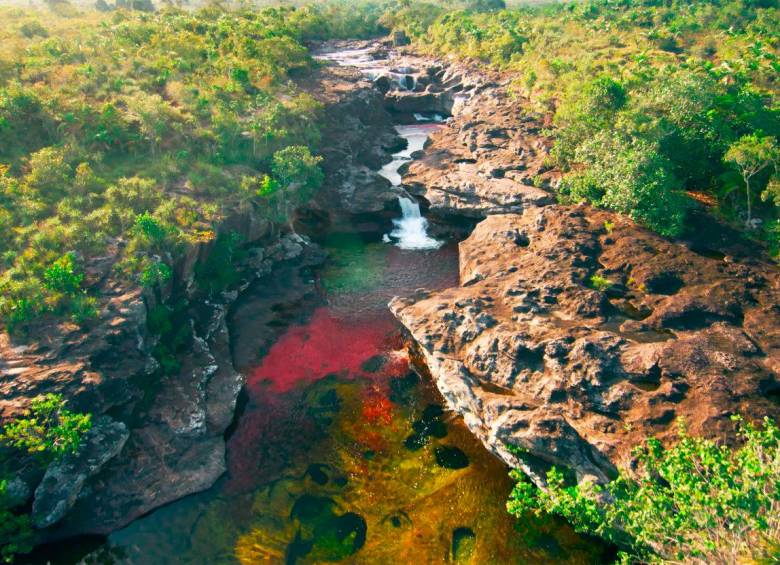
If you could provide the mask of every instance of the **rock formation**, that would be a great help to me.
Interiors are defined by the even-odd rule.
[[[302,245],[298,236],[283,236],[260,214],[251,211],[226,219],[221,230],[238,232],[251,247],[244,265],[235,266],[244,274],[241,286],[213,297],[198,286],[194,270],[207,259],[213,244],[194,245],[176,264],[173,282],[160,294],[129,287],[112,276],[112,270],[121,253],[122,242],[116,242],[111,254],[86,265],[88,283],[104,300],[99,317],[85,330],[71,323],[43,323],[24,336],[0,335],[0,422],[23,414],[32,398],[45,393],[61,393],[71,410],[93,413],[95,424],[79,453],[41,471],[20,462],[10,492],[19,502],[30,501],[40,542],[85,533],[108,533],[163,504],[210,487],[225,471],[225,432],[232,420],[244,377],[234,368],[226,316],[230,305],[253,278],[268,276],[278,265],[292,261],[321,262],[323,258],[315,245]],[[354,70],[327,67],[301,85],[326,104],[324,131],[328,141],[324,148],[326,180],[321,206],[332,214],[348,214],[378,211],[397,199],[386,180],[373,172],[387,159],[383,147],[399,142],[379,93]],[[191,348],[176,374],[162,376],[153,352],[159,338],[147,329],[147,314],[159,303],[183,300],[186,307],[179,322],[192,327]]]
[[[521,105],[510,101],[500,77],[452,65],[449,75],[470,73],[473,87],[464,91],[447,126],[433,136],[423,156],[411,165],[403,181],[406,188],[426,201],[433,219],[485,218],[460,246],[460,287],[391,302],[391,309],[412,336],[420,357],[450,405],[485,445],[510,465],[523,468],[540,486],[551,464],[574,470],[579,479],[608,480],[619,466],[631,466],[631,448],[651,435],[668,441],[675,435],[677,418],[683,418],[693,433],[722,438],[732,429],[731,414],[778,416],[780,349],[780,277],[775,267],[712,218],[703,219],[695,242],[670,242],[619,216],[585,206],[557,206],[549,189],[557,183],[560,174],[544,167],[550,141],[541,135],[541,119],[524,113]]]

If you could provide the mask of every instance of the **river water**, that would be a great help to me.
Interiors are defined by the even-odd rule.
[[[385,306],[393,295],[411,295],[419,287],[440,288],[457,284],[457,249],[452,243],[430,251],[408,251],[379,241],[377,235],[346,232],[328,235],[323,244],[331,256],[320,272],[297,271],[289,285],[310,286],[309,296],[284,314],[286,327],[269,348],[254,342],[252,327],[239,328],[237,349],[258,354],[247,356],[247,404],[228,443],[228,474],[212,489],[162,508],[111,536],[105,553],[115,562],[145,564],[362,563],[593,563],[595,549],[565,527],[548,520],[533,525],[530,537],[519,535],[504,506],[511,487],[506,468],[474,439],[459,418],[447,411],[431,384],[411,370],[399,327]],[[252,324],[242,313],[280,289],[259,281],[231,318],[233,324]]]
[[[386,307],[392,296],[411,296],[420,288],[439,289],[458,284],[457,243],[436,241],[426,249],[403,249],[402,236],[394,236],[395,245],[382,241],[382,233],[366,233],[344,226],[319,242],[330,255],[325,265],[315,270],[292,266],[254,284],[235,305],[229,319],[234,356],[247,381],[245,401],[227,445],[228,473],[212,489],[160,508],[113,535],[87,562],[149,565],[294,563],[423,564],[597,563],[601,548],[555,520],[529,518],[519,525],[504,509],[512,485],[507,468],[476,441],[459,418],[447,410],[432,384],[411,369],[400,327]],[[402,132],[413,136],[406,154],[396,156],[396,166],[421,147],[433,125]],[[398,169],[383,171],[392,176]]]

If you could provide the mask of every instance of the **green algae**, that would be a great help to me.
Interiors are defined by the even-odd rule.
[[[255,493],[253,510],[260,519],[248,525],[248,532],[238,537],[234,555],[243,564],[289,559],[289,546],[297,547],[296,563],[311,563],[336,561],[360,564],[408,562],[444,563],[444,556],[457,563],[540,563],[554,560],[559,563],[593,563],[597,548],[589,547],[568,528],[552,523],[548,534],[556,543],[528,545],[515,531],[514,521],[502,508],[511,485],[503,465],[484,450],[459,420],[448,425],[447,445],[437,445],[438,438],[429,437],[430,444],[411,452],[403,446],[416,421],[444,421],[442,407],[430,404],[421,411],[412,406],[395,404],[388,424],[367,423],[361,416],[365,382],[317,384],[313,386],[333,389],[341,400],[341,408],[329,428],[327,438],[311,455],[312,460],[350,479],[343,485],[313,480],[310,474],[290,472],[287,477]],[[438,465],[436,451],[456,452],[472,464],[455,470]],[[339,516],[350,516],[351,528],[336,526]],[[354,527],[356,516],[365,521],[365,531]],[[374,454],[369,460],[364,456],[368,450]],[[418,398],[426,392],[417,387]],[[546,547],[553,547],[556,551],[548,553]]]
[[[381,243],[365,243],[357,233],[335,233],[328,236],[325,245],[330,254],[330,260],[322,273],[323,284],[328,291],[334,293],[357,293],[373,289],[382,285],[386,266],[385,260],[386,250],[386,245]]]

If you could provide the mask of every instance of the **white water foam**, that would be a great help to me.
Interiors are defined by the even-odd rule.
[[[430,237],[427,233],[428,222],[422,215],[418,203],[411,198],[404,196],[399,196],[399,203],[402,213],[401,219],[393,219],[394,229],[382,239],[388,242],[394,242],[399,248],[411,250],[435,249],[441,246],[442,242]],[[429,135],[433,128],[425,125],[408,125],[406,126],[396,126],[399,135],[407,140],[407,148],[392,155],[394,159],[380,170],[379,174],[389,180],[393,186],[400,187],[402,180],[399,170],[404,163],[411,161],[413,153],[422,150]]]
[[[428,222],[421,214],[419,203],[409,198],[401,196],[399,202],[402,212],[402,218],[392,220],[395,227],[389,234],[389,239],[393,240],[399,248],[407,250],[437,249],[444,243],[431,237],[427,233]]]

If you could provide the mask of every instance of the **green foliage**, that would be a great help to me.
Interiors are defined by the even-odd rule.
[[[145,288],[152,288],[165,283],[172,277],[172,270],[166,263],[159,261],[154,261],[146,265],[141,272],[140,279],[141,285]]]
[[[83,272],[78,270],[75,263],[75,257],[73,253],[69,253],[64,255],[56,261],[44,271],[44,285],[49,289],[55,291],[72,294],[78,292],[81,287],[84,276]]]
[[[243,238],[238,232],[233,231],[220,234],[216,239],[205,261],[201,262],[196,266],[195,273],[200,286],[213,294],[223,291],[238,283],[240,279],[240,274],[235,265],[244,258],[246,254],[242,248]]]
[[[293,219],[293,211],[301,204],[309,200],[320,186],[323,180],[323,174],[319,167],[322,158],[311,154],[310,150],[304,146],[290,146],[274,153],[271,169],[273,178],[264,177],[257,189],[257,194],[266,199],[277,220],[291,223]]]
[[[654,438],[634,452],[639,464],[637,471],[621,471],[620,476],[604,487],[587,483],[580,485],[567,483],[555,467],[547,474],[547,490],[537,490],[516,470],[511,475],[518,481],[506,506],[513,515],[521,517],[530,512],[537,514],[547,512],[565,517],[578,531],[600,536],[623,547],[625,562],[733,563],[776,559],[780,527],[780,431],[772,421],[765,420],[762,427],[756,427],[737,418],[741,446],[734,448],[689,435],[681,424],[678,444],[666,449]]]
[[[147,326],[150,333],[159,337],[152,353],[160,366],[160,372],[164,375],[176,375],[182,367],[179,359],[180,355],[187,352],[192,343],[192,330],[186,308],[187,304],[185,300],[178,300],[171,305],[159,304],[148,310],[147,317]]]
[[[133,228],[133,232],[137,245],[153,251],[157,251],[161,249],[166,242],[172,230],[158,219],[154,217],[148,212],[145,212],[136,218]]]
[[[597,274],[591,275],[590,281],[591,287],[598,291],[605,292],[611,288],[614,283],[610,280],[604,277]]]
[[[669,171],[669,164],[656,147],[641,141],[630,142],[603,135],[595,135],[580,145],[574,153],[576,159],[587,159],[592,163],[590,168],[583,172],[570,175],[563,180],[559,188],[560,197],[565,201],[581,202],[586,201],[620,212],[664,235],[676,236],[683,232],[686,214],[690,202],[686,195],[676,188],[677,184]]]
[[[91,415],[71,412],[65,408],[65,403],[62,397],[56,394],[48,394],[32,399],[28,416],[16,419],[6,424],[0,434],[0,442],[12,447],[23,450],[30,454],[38,455],[47,460],[57,459],[68,453],[75,453],[80,446],[83,435],[91,428]]]
[[[731,144],[723,159],[737,168],[742,176],[745,185],[747,208],[747,222],[751,222],[751,216],[753,195],[751,182],[755,180],[761,182],[761,186],[755,187],[761,191],[762,199],[772,198],[777,201],[778,169],[780,162],[780,149],[775,138],[767,136],[760,136],[754,133],[743,137]],[[766,172],[763,179],[757,178],[762,172]]]
[[[7,481],[0,479],[0,559],[5,563],[12,563],[16,555],[27,553],[33,549],[33,534],[29,515],[13,511],[12,504],[7,495]]]
[[[250,204],[278,221],[289,221],[294,207],[303,204],[320,182],[317,156],[321,105],[291,80],[317,67],[303,42],[357,34],[374,35],[383,30],[378,20],[383,7],[377,3],[336,1],[307,6],[228,11],[214,6],[200,11],[165,10],[157,13],[116,12],[109,14],[87,11],[61,15],[1,9],[0,58],[0,322],[9,329],[23,330],[42,315],[66,316],[81,323],[99,311],[103,299],[79,266],[105,263],[101,260],[118,253],[115,273],[126,278],[126,283],[155,286],[171,276],[159,258],[171,266],[188,246],[213,241],[222,221]],[[245,191],[244,178],[269,179],[258,193]]]

